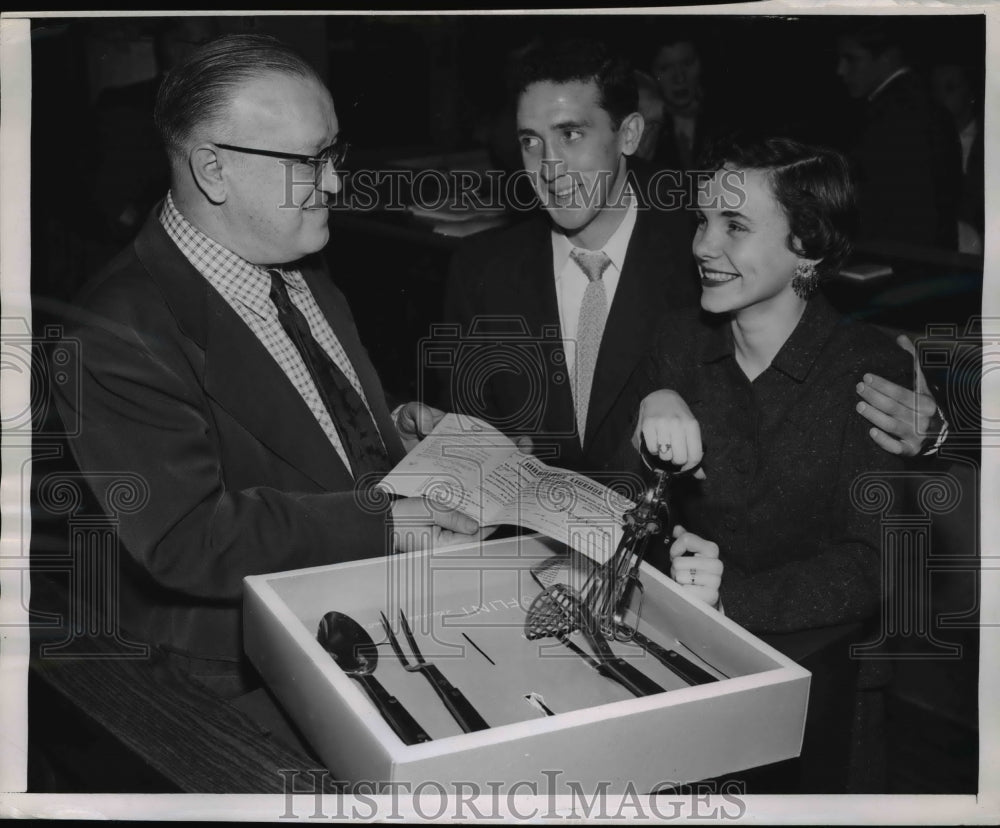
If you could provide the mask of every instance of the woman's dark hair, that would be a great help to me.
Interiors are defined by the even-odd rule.
[[[154,119],[168,154],[177,161],[184,158],[187,141],[198,125],[215,121],[221,121],[237,87],[271,73],[278,73],[321,81],[312,66],[287,45],[271,36],[236,34],[223,36],[200,46],[169,72],[159,88],[154,111]]]
[[[610,114],[613,128],[617,130],[625,117],[638,110],[638,88],[631,63],[622,56],[613,54],[602,42],[581,38],[551,42],[535,41],[521,52],[510,76],[510,88],[515,100],[532,84],[542,82],[563,83],[592,81],[597,85],[599,105]]]
[[[848,162],[840,153],[828,148],[808,145],[786,138],[761,139],[732,135],[717,141],[706,150],[699,162],[698,170],[714,172],[720,169],[759,170],[765,172],[778,202],[786,214],[790,229],[788,245],[793,252],[810,259],[818,259],[817,274],[821,279],[836,273],[850,254],[858,223],[855,189]]]

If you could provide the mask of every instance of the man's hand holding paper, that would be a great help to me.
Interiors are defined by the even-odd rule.
[[[487,423],[472,417],[448,414],[441,419],[434,431],[419,443],[379,485],[388,493],[413,498],[422,497],[440,509],[453,509],[485,526],[509,524],[528,528],[554,538],[602,563],[612,553],[620,540],[622,515],[634,505],[629,499],[581,475],[552,467],[518,449],[518,445]]]

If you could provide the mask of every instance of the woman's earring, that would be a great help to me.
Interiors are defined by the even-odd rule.
[[[791,282],[791,286],[796,295],[804,299],[808,299],[818,288],[819,280],[814,263],[802,261],[797,264],[795,270],[795,274]]]

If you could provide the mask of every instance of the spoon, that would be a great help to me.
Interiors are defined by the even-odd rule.
[[[391,695],[373,675],[378,662],[377,647],[368,632],[353,618],[337,611],[329,611],[321,620],[317,634],[317,640],[346,674],[356,680],[365,690],[386,721],[405,744],[413,744],[430,741],[430,737],[395,697]]]

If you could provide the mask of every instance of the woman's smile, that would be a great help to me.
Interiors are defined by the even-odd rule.
[[[734,272],[730,272],[715,270],[700,266],[701,282],[703,287],[716,287],[730,282],[740,278],[740,274]]]

